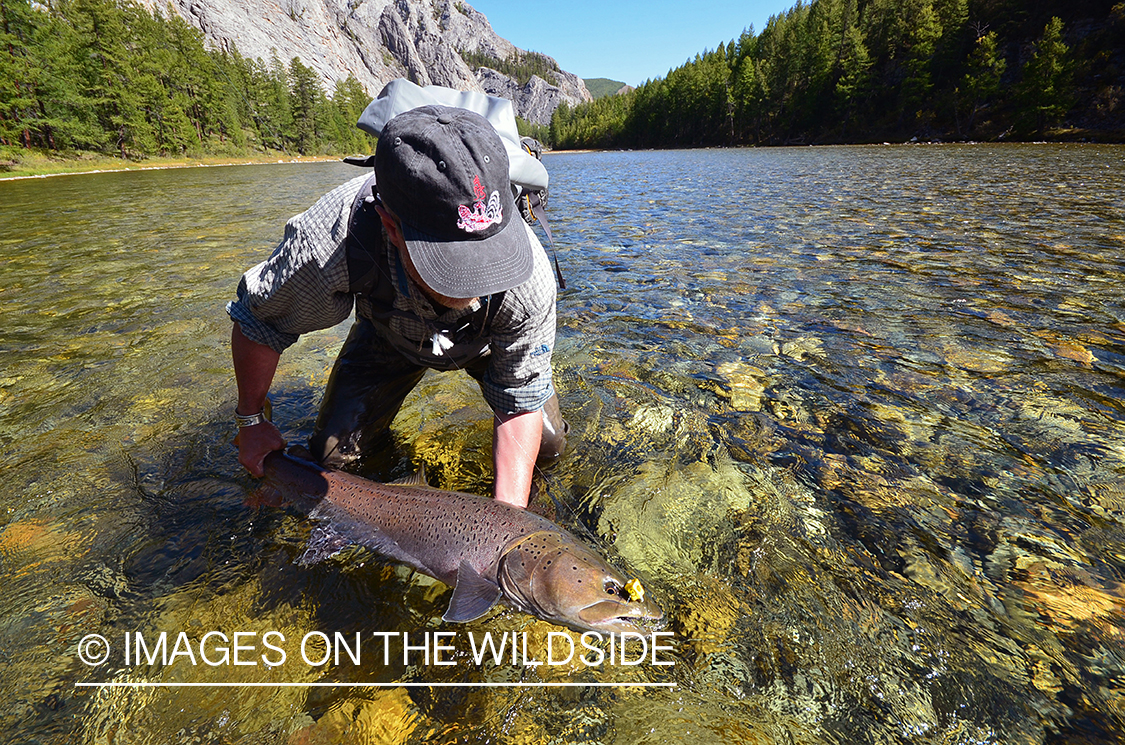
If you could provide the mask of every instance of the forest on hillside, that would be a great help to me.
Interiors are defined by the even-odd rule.
[[[551,123],[549,140],[558,148],[614,148],[900,141],[915,138],[927,140],[1082,139],[1125,141],[1125,2],[1098,0],[816,0],[799,2],[788,11],[772,17],[760,34],[751,29],[626,95],[603,98],[572,108],[560,105]]]
[[[337,83],[329,96],[316,73],[295,57],[286,64],[275,54],[270,61],[243,59],[236,50],[208,50],[202,34],[180,18],[155,15],[132,3],[115,0],[52,0],[45,4],[30,0],[0,0],[0,143],[11,153],[25,147],[56,151],[78,150],[111,153],[134,159],[154,155],[240,154],[250,150],[271,150],[298,154],[371,152],[373,142],[354,125],[370,98],[353,76]]]
[[[760,34],[751,29],[629,93],[605,97],[574,108],[559,106],[548,132],[521,123],[521,130],[559,147],[651,147],[877,141],[912,139],[1024,139],[1044,137],[1125,141],[1125,3],[1120,0],[822,0],[800,1],[787,12],[772,17]],[[247,60],[234,49],[209,49],[201,33],[178,17],[153,14],[128,0],[0,0],[0,148],[11,156],[21,150],[92,151],[132,158],[277,151],[298,154],[370,152],[374,143],[354,126],[369,97],[353,76],[325,91],[317,74],[298,59]],[[549,74],[543,56],[532,53],[510,61],[522,73]]]

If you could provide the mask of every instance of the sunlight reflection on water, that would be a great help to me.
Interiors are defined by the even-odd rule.
[[[305,632],[420,631],[431,627],[449,600],[446,588],[361,553],[308,569],[293,565],[308,529],[298,516],[244,507],[250,488],[228,444],[233,393],[224,312],[240,272],[269,252],[286,218],[356,171],[341,165],[275,166],[101,175],[0,184],[5,203],[0,290],[5,368],[0,375],[0,466],[5,480],[0,536],[5,699],[0,722],[19,739],[154,742],[191,735],[207,742],[291,735],[308,742],[485,740],[540,742],[1108,742],[1125,736],[1122,637],[1125,627],[1125,264],[1125,148],[1027,145],[695,151],[550,155],[552,223],[569,289],[560,293],[556,381],[573,434],[571,452],[550,474],[543,504],[564,524],[638,570],[666,608],[677,643],[674,668],[630,671],[646,680],[675,680],[677,689],[284,689],[74,690],[76,680],[264,680],[270,670],[172,666],[90,670],[74,657],[73,646],[86,633],[280,629],[291,639]],[[430,376],[408,402],[396,425],[404,457],[424,461],[441,487],[485,492],[490,472],[488,415],[473,384],[452,376]],[[291,442],[304,441],[343,328],[304,338],[284,359],[273,398],[278,419]],[[286,680],[384,681],[558,680],[571,670],[366,665],[280,668]],[[507,611],[456,630],[526,631],[536,645],[553,627]],[[617,680],[621,670],[581,670],[581,681]]]

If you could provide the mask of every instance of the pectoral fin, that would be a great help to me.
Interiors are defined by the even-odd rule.
[[[481,575],[466,562],[462,561],[458,570],[456,583],[449,607],[442,619],[449,622],[469,622],[481,617],[492,608],[501,597],[502,592],[499,586]]]

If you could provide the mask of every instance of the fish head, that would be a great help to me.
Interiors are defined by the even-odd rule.
[[[542,531],[523,538],[501,558],[497,573],[499,583],[506,597],[521,610],[555,623],[579,630],[605,633],[642,632],[649,625],[663,618],[663,612],[653,599],[645,593],[638,580],[630,580],[595,553],[566,534],[553,531]]]

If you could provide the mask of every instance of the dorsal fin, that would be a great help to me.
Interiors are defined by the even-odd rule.
[[[388,483],[397,485],[410,486],[418,486],[429,487],[424,464],[422,464],[415,472],[409,475]]]

